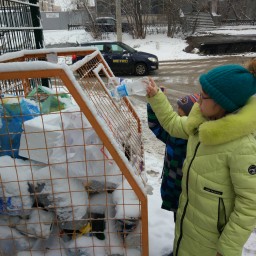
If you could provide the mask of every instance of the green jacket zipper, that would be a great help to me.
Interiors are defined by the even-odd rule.
[[[220,234],[221,234],[227,222],[227,219],[225,206],[223,198],[219,198],[218,211],[218,216],[217,229],[219,233]]]
[[[200,142],[199,142],[196,147],[195,150],[193,157],[189,165],[186,179],[186,189],[187,199],[182,215],[180,223],[180,235],[178,240],[177,243],[176,251],[175,256],[178,256],[179,247],[182,239],[183,233],[183,222],[185,217],[188,204],[189,200],[188,195],[188,185],[190,169],[192,164],[194,160],[200,144]]]

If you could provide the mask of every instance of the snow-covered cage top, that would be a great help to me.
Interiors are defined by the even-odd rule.
[[[37,252],[53,251],[55,255],[148,255],[148,226],[146,184],[144,169],[144,159],[140,121],[129,101],[114,102],[104,84],[104,73],[107,77],[113,75],[99,52],[95,50],[75,66],[54,64],[46,61],[31,61],[4,63],[0,64],[0,208],[0,255],[32,255]]]

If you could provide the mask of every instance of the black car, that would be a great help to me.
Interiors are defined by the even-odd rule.
[[[117,20],[111,17],[99,17],[95,19],[95,24],[99,31],[104,32],[116,32],[117,28],[116,29]],[[131,27],[130,27],[129,23],[123,22],[122,23],[122,32],[129,32],[131,31]]]
[[[150,72],[158,69],[158,60],[157,56],[149,53],[138,51],[125,44],[121,42],[110,42],[108,41],[104,42],[94,42],[81,44],[81,46],[97,47],[110,67],[114,74],[124,73],[125,74],[132,74],[140,76],[144,76]],[[72,62],[75,62],[83,58],[83,56],[73,56]]]

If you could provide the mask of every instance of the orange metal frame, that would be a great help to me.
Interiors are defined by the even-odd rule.
[[[56,68],[52,69],[31,71],[25,71],[21,70],[13,72],[0,72],[0,80],[4,80],[17,79],[25,81],[29,79],[38,78],[38,77],[43,78],[57,77],[61,79],[63,83],[79,106],[84,115],[85,115],[102,141],[106,146],[118,166],[133,189],[135,193],[139,199],[141,203],[141,211],[142,233],[142,256],[149,256],[148,235],[148,212],[147,197],[138,184],[131,173],[127,164],[123,159],[115,146],[113,146],[110,139],[105,131],[101,126],[98,120],[91,111],[89,106],[82,96],[77,90],[69,76],[66,73],[64,69],[60,68],[56,65]],[[36,54],[32,55],[27,55],[22,58],[23,60],[33,58],[39,59],[40,58],[44,58],[46,54]],[[140,122],[139,118],[128,100],[126,100],[127,105],[130,110],[133,114],[137,121]],[[66,52],[59,52],[57,53],[60,57],[66,54],[69,55],[77,52],[72,51],[68,53]],[[106,68],[108,70],[108,65],[102,59],[102,63]],[[89,54],[88,50],[84,52],[79,52],[83,54]],[[111,77],[113,75],[111,71],[107,71]],[[24,88],[25,92],[29,90],[29,88]],[[141,128],[140,123],[139,123],[139,133]],[[29,84],[25,82],[23,85]]]
[[[12,54],[6,54],[2,56],[0,56],[0,63],[17,62],[28,61],[43,60],[47,61],[47,54],[56,54],[57,57],[70,56],[74,55],[81,56],[87,56],[93,53],[97,52],[97,58],[100,64],[101,63],[104,67],[104,69],[109,77],[113,77],[114,75],[113,73],[97,48],[91,47],[71,47],[69,48],[53,48],[37,50],[24,50],[20,52],[20,56],[16,56],[11,53]],[[141,132],[141,126],[140,119],[136,113],[132,105],[128,99],[124,98],[123,100],[131,112],[138,123],[138,131]],[[31,88],[24,88],[25,96],[30,89]]]

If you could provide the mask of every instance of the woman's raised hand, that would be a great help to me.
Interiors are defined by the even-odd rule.
[[[149,83],[147,87],[147,93],[148,97],[152,97],[156,95],[159,89],[153,79],[154,78],[149,77]]]

